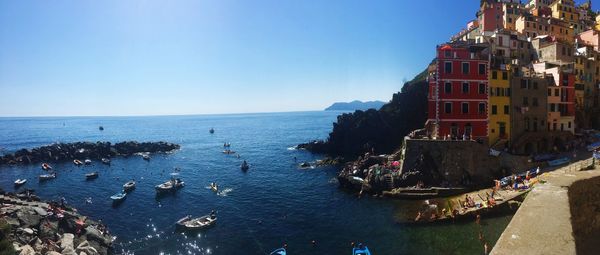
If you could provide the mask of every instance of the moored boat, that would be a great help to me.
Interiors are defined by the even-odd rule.
[[[47,163],[42,163],[41,165],[42,169],[47,171],[52,170],[52,167]]]
[[[39,175],[39,180],[42,181],[48,180],[56,178],[56,173],[53,173],[49,174]]]
[[[562,165],[567,164],[570,162],[570,159],[566,157],[562,157],[564,158],[555,159],[555,160],[548,161],[548,165],[551,166],[558,166]]]
[[[142,158],[145,160],[149,161],[150,160],[150,156],[146,154],[142,155]]]
[[[212,211],[211,214],[200,217],[194,218],[193,219],[191,215],[189,215],[181,219],[176,222],[176,225],[179,229],[191,231],[203,229],[211,226],[215,224],[217,220],[216,213],[213,212]]]
[[[73,163],[78,166],[83,165],[83,162],[77,159],[75,159],[74,158]]]
[[[91,172],[93,173],[89,173],[85,174],[86,179],[89,180],[98,178],[99,175],[98,172]]]
[[[174,178],[170,180],[161,184],[155,186],[157,193],[167,192],[170,191],[174,191],[184,186],[185,183],[180,179],[178,178]]]
[[[213,128],[210,128],[209,131],[210,134],[214,134],[214,132],[215,132]]]
[[[244,160],[240,167],[242,171],[247,171],[249,168],[249,164]]]
[[[14,182],[14,186],[17,187],[19,187],[23,185],[27,182],[27,179],[18,179]]]
[[[451,196],[463,193],[468,191],[468,189],[464,187],[428,187],[424,188],[410,187],[405,187],[401,188],[397,188],[390,191],[384,191],[383,194],[385,196],[404,199],[425,199],[439,197],[444,197]]]
[[[99,130],[102,131],[104,130],[104,127],[103,126],[99,126]]]
[[[129,181],[123,185],[124,192],[125,191],[129,191],[135,189],[136,182],[133,180],[131,180]]]
[[[229,154],[227,155],[231,154],[235,154],[235,151],[229,150],[231,149],[227,149],[223,151],[223,154]]]
[[[110,165],[111,161],[110,159],[106,158],[102,158],[101,161],[103,164]]]
[[[270,253],[270,255],[286,255],[287,253],[286,249],[284,248],[279,248],[275,250]]]
[[[89,165],[93,162],[89,159],[85,159],[84,162],[85,165]]]
[[[123,201],[126,197],[127,193],[126,194],[123,190],[123,192],[120,192],[115,194],[110,197],[113,202],[119,202]]]
[[[354,246],[352,251],[353,251],[352,255],[371,255],[370,251],[367,246],[362,244],[363,243],[359,243],[359,244]]]

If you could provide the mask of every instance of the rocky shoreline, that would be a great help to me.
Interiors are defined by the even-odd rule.
[[[118,156],[128,156],[136,153],[149,152],[147,153],[168,152],[179,149],[180,145],[163,141],[155,142],[144,142],[128,141],[112,144],[109,142],[102,142],[97,142],[56,143],[31,149],[20,149],[12,154],[8,154],[0,157],[0,165],[5,164],[28,164],[46,162],[55,162],[66,161],[76,159],[95,159],[108,158]]]
[[[0,253],[5,254],[35,255],[39,254],[50,255],[100,255],[113,254],[112,243],[114,239],[106,227],[100,223],[79,214],[76,209],[65,206],[57,202],[43,202],[30,194],[26,196],[18,196],[14,194],[0,192],[0,234],[6,242],[12,243],[12,247],[0,247]]]

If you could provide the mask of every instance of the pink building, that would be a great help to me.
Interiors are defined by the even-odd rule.
[[[600,38],[599,31],[593,30],[595,29],[590,29],[577,35],[577,38],[580,43],[582,43],[586,45],[593,46],[594,50],[598,51],[599,50],[600,42]]]

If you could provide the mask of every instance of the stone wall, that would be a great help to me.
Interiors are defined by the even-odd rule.
[[[532,163],[528,163],[528,157],[516,156],[503,153],[499,156],[490,156],[487,144],[482,144],[475,141],[428,140],[426,139],[412,139],[406,138],[405,143],[402,166],[402,174],[417,171],[427,173],[431,176],[430,180],[424,182],[427,185],[439,185],[443,182],[457,186],[480,187],[488,187],[493,185],[493,180],[509,175],[514,172],[520,172],[536,166]]]
[[[600,231],[600,177],[593,178],[577,181],[572,184],[568,191],[571,216],[571,220],[577,254],[598,254]]]

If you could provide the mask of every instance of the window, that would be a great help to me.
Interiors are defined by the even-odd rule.
[[[566,55],[566,49],[563,45],[562,50],[562,55]]]
[[[485,114],[485,103],[479,103],[478,113],[481,114]]]
[[[452,103],[450,102],[446,102],[444,106],[445,112],[447,114],[451,114],[452,112]]]
[[[447,50],[445,52],[444,50],[444,55],[446,58],[450,58],[451,56],[451,51]]]
[[[464,94],[468,94],[469,92],[469,83],[467,82],[463,82],[462,85],[462,93]]]
[[[469,63],[462,63],[462,73],[464,74],[468,74],[470,73],[469,68],[470,67]]]
[[[451,94],[452,92],[452,84],[450,82],[446,82],[444,88],[444,92],[447,94]]]
[[[559,96],[559,89],[555,89],[554,97],[555,96]]]
[[[450,74],[452,73],[452,62],[445,62],[445,68],[444,66],[445,73]]]
[[[521,79],[520,84],[521,89],[526,89],[527,87],[527,80]]]
[[[505,96],[510,97],[511,95],[511,89],[510,88],[506,88],[505,91]]]
[[[569,130],[571,127],[571,122],[569,120],[568,125]]]
[[[504,114],[507,114],[508,116],[509,112],[509,105],[504,105]]]
[[[555,112],[556,110],[556,104],[552,104],[554,103],[550,104],[550,112]]]
[[[506,72],[502,72],[502,80],[508,80],[508,73]]]
[[[486,85],[482,83],[479,84],[479,90],[478,88],[479,94],[485,94],[486,89]]]
[[[497,71],[492,71],[492,79],[497,79],[498,78],[497,75]]]
[[[462,113],[464,114],[468,114],[469,112],[469,104],[467,103],[462,103]]]
[[[528,97],[523,97],[523,106],[528,106],[529,105],[528,101]]]
[[[491,115],[492,114],[493,115],[497,115],[497,106],[496,105],[492,105]]]
[[[484,64],[479,64],[479,75],[485,75],[486,71],[486,65]]]
[[[538,105],[538,98],[537,97],[533,97],[532,100],[532,105],[535,107],[539,106]]]
[[[548,89],[548,96],[551,96],[552,95],[551,90],[552,89]]]
[[[540,49],[538,52],[538,58],[543,58],[542,52]]]

